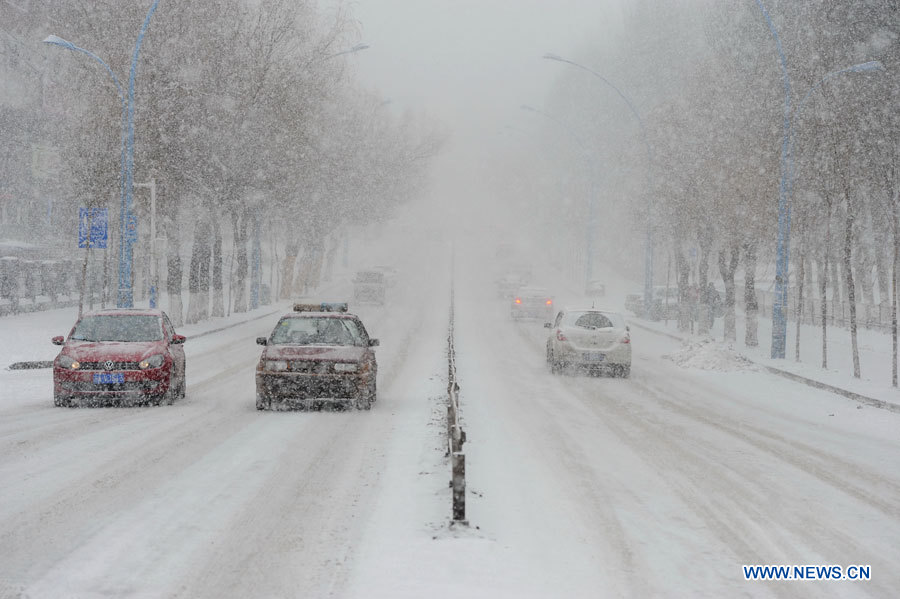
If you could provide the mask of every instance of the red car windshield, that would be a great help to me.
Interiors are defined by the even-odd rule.
[[[148,315],[96,315],[83,317],[77,324],[70,338],[72,340],[98,342],[108,341],[129,342],[135,342],[158,341],[164,339],[159,317]]]

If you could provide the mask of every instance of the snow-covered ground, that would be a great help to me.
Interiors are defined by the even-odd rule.
[[[450,527],[449,466],[444,456],[445,357],[449,278],[444,255],[421,256],[428,269],[406,265],[387,305],[357,308],[372,335],[379,338],[379,399],[371,412],[256,412],[252,372],[260,351],[253,338],[268,333],[284,305],[230,317],[230,323],[265,316],[212,334],[195,336],[228,323],[220,320],[187,327],[188,397],[172,406],[120,409],[54,409],[49,370],[0,371],[0,597],[724,597],[894,597],[900,578],[900,414],[862,406],[839,396],[790,382],[695,340],[695,347],[633,326],[634,362],[631,379],[551,375],[544,362],[545,330],[540,322],[512,323],[505,302],[496,299],[491,277],[461,246],[457,263],[457,346],[467,461],[469,527]],[[67,333],[75,313],[63,310],[0,319],[0,363],[54,357],[50,336]],[[745,582],[742,564],[871,564],[870,581]],[[337,277],[321,291],[331,299],[350,292],[346,277]],[[586,299],[561,291],[558,303],[580,303]]]

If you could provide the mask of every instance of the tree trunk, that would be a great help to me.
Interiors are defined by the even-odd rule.
[[[295,240],[286,245],[285,250],[286,254],[283,260],[282,267],[281,287],[279,295],[279,298],[284,300],[292,298],[292,288],[297,257],[299,250],[299,245]]]
[[[233,310],[236,314],[248,311],[247,280],[249,265],[247,249],[248,227],[248,218],[245,210],[239,215],[235,213],[232,220],[233,227],[234,241],[236,248],[236,263],[234,288],[235,292]]]
[[[838,259],[836,259],[831,261],[832,298],[832,301],[836,302],[838,306],[843,304],[844,288],[843,280],[839,275],[839,270]],[[838,251],[836,255],[841,255]]]
[[[891,296],[889,292],[889,284],[890,275],[886,258],[887,254],[886,250],[890,247],[887,241],[887,233],[883,231],[881,226],[873,226],[874,243],[873,250],[875,261],[875,269],[879,300],[878,302],[879,306],[887,306]]]
[[[202,302],[201,291],[201,282],[202,257],[204,252],[203,247],[205,244],[203,232],[203,224],[201,220],[196,220],[194,228],[194,236],[189,267],[189,276],[188,281],[189,297],[187,314],[185,320],[186,324],[193,324],[202,320],[202,311],[201,306]]]
[[[898,210],[897,203],[898,199],[896,196],[892,198],[892,211],[893,253],[892,278],[892,305],[891,309],[892,331],[892,384],[894,388],[898,387],[898,300],[897,296],[898,288],[898,261],[900,261],[900,223],[898,223]]]
[[[831,240],[830,228],[831,216],[830,204],[829,202],[826,218],[826,228],[825,241],[823,245],[824,249],[824,257],[820,275],[821,316],[822,336],[822,368],[827,369],[827,277],[829,265],[829,255]]]
[[[221,225],[218,217],[213,215],[213,245],[212,268],[212,307],[211,316],[216,317],[221,317],[225,316],[223,286],[223,279],[222,275],[223,267],[222,240]]]
[[[721,249],[718,256],[719,270],[725,286],[724,325],[724,340],[729,341],[736,341],[736,317],[735,306],[736,300],[735,277],[736,270],[739,262],[740,248],[736,243],[732,243],[730,250]],[[730,251],[730,260],[726,260],[726,254]]]
[[[805,253],[805,241],[801,239],[801,245],[799,255],[798,290],[797,295],[796,320],[795,361],[800,362],[800,351],[802,324],[805,277],[805,264],[806,260]]]
[[[845,270],[850,316],[850,328],[854,377],[860,379],[860,369],[857,336],[856,308],[854,282],[852,267],[852,254],[853,222],[854,220],[849,191],[846,191],[847,209],[845,228],[844,251],[843,265]]]
[[[180,255],[180,235],[177,218],[170,218],[167,223],[167,276],[166,283],[169,306],[167,313],[173,325],[178,328],[184,324],[183,319],[182,285],[183,273]]]
[[[710,323],[711,319],[710,308],[710,294],[708,293],[709,261],[712,244],[712,238],[711,231],[704,227],[701,231],[699,238],[700,253],[698,267],[699,308],[698,335],[708,335],[710,331]]]
[[[688,332],[691,327],[690,311],[688,287],[689,285],[690,265],[678,243],[676,243],[674,249],[676,264],[679,303],[678,304],[678,330],[682,332]]]
[[[745,336],[745,344],[749,347],[754,347],[758,346],[758,304],[755,289],[755,274],[757,263],[757,252],[756,241],[744,243],[744,252],[745,258],[744,262],[745,284],[744,296],[745,304],[746,323]]]

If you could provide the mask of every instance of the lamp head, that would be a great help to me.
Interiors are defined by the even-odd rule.
[[[883,70],[884,67],[880,61],[870,61],[849,67],[852,72],[863,72],[868,71]]]
[[[49,35],[41,42],[48,44],[56,45],[72,50],[76,49],[72,43],[65,40],[55,35]]]

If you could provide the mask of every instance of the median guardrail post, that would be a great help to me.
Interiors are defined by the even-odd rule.
[[[450,485],[452,489],[452,518],[454,523],[467,524],[465,514],[465,493],[466,489],[465,472],[465,454],[462,448],[467,436],[459,424],[459,387],[456,370],[454,336],[454,289],[451,281],[450,313],[448,339],[448,455],[451,461],[452,475]]]

